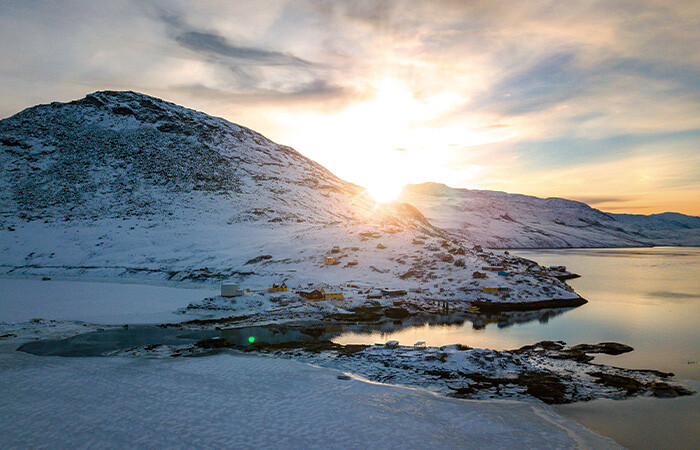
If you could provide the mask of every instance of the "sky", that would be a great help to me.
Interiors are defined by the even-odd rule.
[[[405,183],[440,182],[454,187],[495,190],[584,201],[605,211],[651,214],[670,210],[700,216],[700,3],[696,1],[399,1],[311,0],[289,1],[4,1],[0,4],[0,119],[36,104],[77,99],[97,90],[135,90],[242,124],[317,161],[344,179],[365,186],[379,198],[392,198]]]

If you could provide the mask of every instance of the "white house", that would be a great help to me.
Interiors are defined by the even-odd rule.
[[[242,296],[244,293],[238,284],[229,282],[224,282],[221,286],[221,297],[233,297]]]

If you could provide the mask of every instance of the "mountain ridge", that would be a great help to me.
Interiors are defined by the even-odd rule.
[[[434,224],[466,239],[491,248],[560,248],[583,247],[625,247],[659,245],[700,245],[700,217],[671,212],[648,215],[618,214],[601,211],[582,202],[556,197],[543,198],[522,194],[512,194],[499,191],[452,188],[443,184],[433,182],[406,186],[398,199],[414,204]]]

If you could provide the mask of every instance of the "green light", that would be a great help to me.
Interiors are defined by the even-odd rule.
[[[254,343],[255,339],[255,337],[254,336],[250,336],[248,339],[249,343]]]

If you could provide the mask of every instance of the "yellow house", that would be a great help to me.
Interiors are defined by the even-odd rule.
[[[482,287],[482,291],[485,292],[503,292],[508,291],[511,289],[504,287]]]
[[[282,285],[272,284],[274,285],[270,288],[268,288],[268,292],[286,292],[288,289],[285,283],[280,284]]]
[[[325,293],[324,291],[324,298],[327,299],[342,299],[344,298],[343,293],[340,292],[336,293]]]
[[[338,264],[337,258],[333,257],[325,257],[324,259],[324,263],[327,265],[334,265]]]

